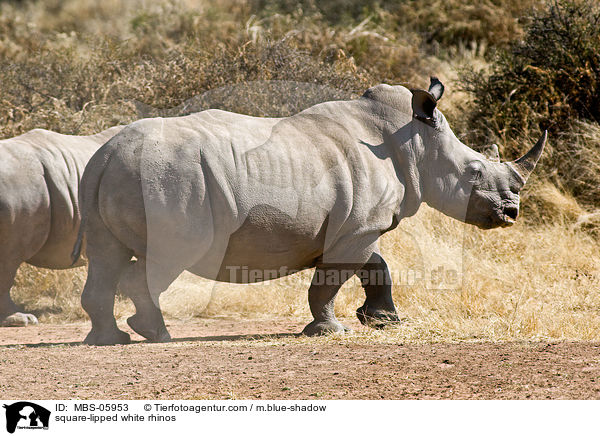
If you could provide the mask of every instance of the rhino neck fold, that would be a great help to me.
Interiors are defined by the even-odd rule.
[[[396,166],[399,177],[404,186],[405,191],[400,205],[400,209],[398,213],[398,219],[413,216],[418,210],[423,201],[422,196],[422,188],[420,178],[420,173],[418,163],[420,156],[416,142],[420,142],[417,137],[412,141],[407,142],[400,146],[396,155],[397,162]]]

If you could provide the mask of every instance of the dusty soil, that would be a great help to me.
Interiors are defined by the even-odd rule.
[[[142,343],[140,336],[131,336],[136,342],[126,346],[92,347],[80,344],[89,328],[87,323],[0,329],[0,398],[7,399],[143,399],[507,399],[600,399],[600,344],[564,342],[424,344],[377,343],[364,333],[330,339],[297,337],[294,333],[301,330],[302,322],[287,319],[262,321],[211,319],[168,323],[174,342],[167,344]]]

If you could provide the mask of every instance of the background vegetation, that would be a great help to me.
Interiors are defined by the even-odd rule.
[[[322,100],[354,97],[376,83],[427,85],[429,75],[438,75],[448,87],[441,106],[458,136],[475,149],[497,142],[504,159],[513,159],[531,146],[543,129],[550,129],[550,140],[541,165],[523,195],[523,215],[517,227],[485,233],[456,223],[426,208],[382,241],[395,270],[424,270],[447,261],[459,246],[461,285],[452,292],[434,292],[422,283],[395,287],[395,299],[407,322],[397,333],[406,337],[439,339],[600,338],[598,237],[600,196],[600,8],[593,0],[449,0],[384,2],[372,0],[291,1],[285,0],[105,0],[0,1],[0,137],[8,138],[38,127],[71,134],[87,134],[150,115],[176,115],[213,106],[255,115],[287,115]],[[216,285],[187,276],[180,279],[164,299],[166,312],[177,317],[229,315],[248,316],[307,316],[306,291],[309,272],[298,282],[245,287]],[[13,295],[46,322],[84,319],[78,300],[86,270],[56,272],[23,266]],[[351,316],[361,299],[358,283],[353,281],[343,291],[337,308],[341,316]],[[133,309],[123,300],[116,309],[121,317]],[[295,83],[294,87],[269,87],[273,80]]]

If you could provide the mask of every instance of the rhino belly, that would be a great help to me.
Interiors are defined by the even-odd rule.
[[[262,205],[254,208],[240,227],[229,236],[216,280],[227,282],[240,283],[258,282],[273,279],[291,274],[301,270],[313,267],[323,251],[325,220],[317,215],[310,218],[304,216],[292,217],[270,206]],[[202,276],[212,278],[215,275],[205,270],[205,266],[215,262],[206,262],[201,260],[189,271]]]
[[[46,243],[34,256],[27,260],[27,263],[38,267],[54,269],[67,269],[76,266],[80,266],[86,264],[81,258],[74,266],[72,260],[71,255],[77,236],[76,230],[79,229],[76,227],[70,232],[61,236],[60,242]]]
[[[3,199],[0,197],[0,262],[10,264],[18,264],[25,261],[30,263],[37,255],[43,247],[50,230],[50,214],[43,195],[41,193],[38,198],[34,195],[30,196],[40,203],[30,208],[30,204],[22,205],[12,206],[9,214],[3,213],[9,210],[4,208]]]

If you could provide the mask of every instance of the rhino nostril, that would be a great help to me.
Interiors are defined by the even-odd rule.
[[[511,206],[507,206],[504,210],[504,214],[510,218],[514,220],[516,220],[518,215],[518,207]]]

